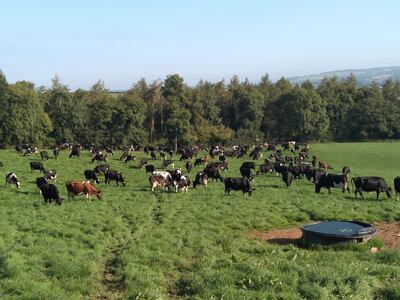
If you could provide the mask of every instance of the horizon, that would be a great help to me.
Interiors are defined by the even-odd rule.
[[[246,3],[223,1],[216,3],[209,1],[189,4],[176,0],[167,3],[155,0],[144,3],[121,1],[113,5],[106,1],[97,1],[54,3],[50,1],[42,1],[40,6],[28,1],[19,1],[3,4],[0,22],[3,31],[0,37],[0,68],[5,74],[9,82],[24,80],[31,81],[37,86],[51,86],[51,80],[56,75],[73,90],[80,88],[87,89],[99,80],[104,81],[106,87],[113,91],[126,90],[143,77],[146,81],[163,80],[170,74],[180,74],[189,86],[194,86],[201,80],[215,82],[223,80],[228,81],[235,75],[256,83],[266,73],[274,83],[282,77],[289,78],[314,75],[328,72],[380,68],[399,66],[400,41],[394,37],[400,28],[400,22],[395,22],[400,5],[395,1],[353,1],[349,3],[343,0],[323,4],[313,0],[295,2],[288,0],[273,4],[260,1]]]

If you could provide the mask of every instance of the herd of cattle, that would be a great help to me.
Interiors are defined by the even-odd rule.
[[[302,145],[294,142],[288,142],[280,145],[280,147],[275,144],[263,144],[257,147],[241,146],[235,146],[228,150],[223,147],[215,146],[205,148],[193,147],[180,148],[176,151],[171,147],[157,147],[147,146],[143,148],[145,154],[151,157],[139,160],[138,168],[145,169],[146,173],[150,173],[148,180],[152,192],[158,187],[167,190],[187,192],[190,185],[194,188],[200,185],[207,187],[209,180],[223,182],[225,187],[225,194],[229,194],[231,190],[238,190],[251,196],[253,189],[251,183],[255,177],[264,174],[279,174],[286,185],[289,189],[294,179],[306,178],[314,183],[316,193],[320,192],[322,188],[326,188],[331,194],[331,188],[340,188],[343,192],[350,191],[349,182],[353,185],[356,199],[358,193],[363,199],[363,192],[376,192],[377,200],[380,193],[386,193],[390,199],[392,192],[391,188],[382,177],[371,176],[365,177],[354,177],[349,181],[350,167],[344,166],[341,174],[334,174],[327,171],[332,167],[324,161],[319,161],[315,155],[309,160],[310,149],[307,144]],[[98,162],[103,163],[91,169],[84,170],[83,174],[86,180],[70,180],[66,182],[67,193],[69,198],[84,194],[89,201],[94,196],[101,200],[102,192],[94,184],[100,184],[99,176],[103,173],[105,185],[113,181],[118,185],[126,186],[126,181],[121,172],[111,169],[107,161],[109,155],[114,155],[115,150],[123,150],[121,161],[127,163],[137,160],[133,151],[138,151],[140,147],[96,147],[92,145],[75,145],[63,144],[53,148],[53,158],[57,159],[62,150],[70,150],[69,158],[79,158],[83,149],[88,150],[91,156],[91,163]],[[63,200],[55,183],[57,176],[57,171],[45,169],[42,162],[36,161],[29,162],[31,172],[35,170],[42,172],[43,176],[36,178],[36,184],[45,202],[50,203],[54,200],[56,204],[61,204]],[[222,172],[228,170],[228,158],[242,158],[247,156],[254,161],[244,161],[239,169],[241,177],[223,177]],[[31,145],[17,145],[15,149],[25,156],[29,156],[39,153],[42,161],[50,159],[47,151],[38,152],[38,148]],[[14,172],[7,172],[5,179],[7,184],[21,188],[21,183]],[[186,176],[181,169],[174,169],[174,162],[173,157],[180,154],[180,161],[185,161]],[[192,184],[189,176],[193,167],[204,166],[203,170],[197,173]],[[396,177],[393,182],[397,200],[400,190],[400,177]],[[152,162],[159,158],[162,160],[162,169],[156,169]],[[197,157],[200,150],[207,150],[208,154],[201,158]],[[262,158],[264,154],[268,157],[258,166],[256,162]],[[290,151],[290,155],[285,155],[285,150]]]

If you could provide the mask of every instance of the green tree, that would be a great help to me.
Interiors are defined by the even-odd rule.
[[[166,127],[169,140],[174,142],[175,149],[177,149],[178,143],[186,143],[191,142],[185,134],[189,133],[191,114],[189,108],[188,98],[184,87],[183,79],[177,74],[173,75],[168,75],[161,89],[162,96],[164,97],[166,104]]]

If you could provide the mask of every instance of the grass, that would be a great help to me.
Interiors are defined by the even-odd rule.
[[[210,183],[207,190],[202,187],[189,189],[189,194],[166,193],[160,190],[151,193],[145,171],[119,161],[120,152],[110,158],[110,165],[127,177],[127,187],[99,184],[105,197],[89,204],[83,196],[67,201],[65,181],[69,179],[83,179],[83,171],[94,167],[86,152],[78,159],[69,159],[66,151],[56,160],[44,161],[45,167],[57,169],[59,175],[57,185],[65,201],[61,206],[45,205],[34,183],[40,172],[29,172],[29,160],[39,160],[39,156],[24,157],[12,150],[0,151],[0,160],[4,165],[0,172],[14,171],[22,182],[22,188],[18,190],[8,187],[0,186],[0,298],[6,299],[265,299],[398,299],[400,287],[400,252],[389,249],[372,255],[368,246],[349,245],[342,247],[327,246],[306,249],[292,245],[280,246],[246,238],[245,232],[255,229],[263,231],[294,226],[316,220],[358,220],[367,222],[400,220],[400,203],[383,195],[377,202],[374,193],[366,194],[365,200],[354,199],[354,194],[343,194],[337,188],[330,194],[325,190],[315,195],[313,185],[304,179],[295,181],[289,190],[278,176],[265,175],[257,177],[252,185],[256,188],[252,197],[243,196],[241,192],[232,192],[230,196],[224,196],[222,183]],[[352,168],[351,176],[368,175],[383,176],[390,185],[400,169],[400,143],[379,143],[313,144],[311,152],[334,167],[333,172],[339,172],[345,164]],[[223,176],[239,176],[239,167],[244,160],[229,159],[229,170]],[[139,159],[146,156],[141,152],[137,152]],[[155,161],[156,168],[161,165],[161,161]],[[183,161],[177,166],[184,167]]]

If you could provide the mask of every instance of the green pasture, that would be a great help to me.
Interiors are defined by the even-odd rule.
[[[51,159],[44,162],[46,168],[58,170],[57,186],[65,200],[61,206],[45,205],[36,188],[35,179],[40,175],[38,171],[30,172],[29,161],[40,160],[39,155],[25,157],[13,150],[0,151],[1,176],[10,171],[15,172],[23,184],[20,190],[0,184],[0,299],[7,299],[400,299],[400,251],[386,249],[374,254],[369,251],[370,246],[381,242],[375,239],[368,245],[326,246],[306,248],[291,244],[287,245],[270,244],[246,237],[246,232],[256,229],[262,231],[291,227],[317,220],[400,221],[400,202],[383,194],[378,202],[375,193],[365,194],[365,200],[354,199],[354,193],[344,194],[338,189],[333,189],[330,195],[324,188],[319,195],[315,193],[313,184],[304,179],[295,181],[289,190],[277,175],[259,175],[253,182],[254,192],[252,197],[233,191],[230,196],[224,196],[223,183],[211,182],[208,187],[190,188],[188,194],[160,191],[151,193],[146,172],[137,168],[138,161],[128,164],[119,161],[120,151],[108,158],[112,168],[121,171],[128,181],[125,187],[104,184],[104,177],[98,186],[103,192],[104,198],[88,203],[82,195],[68,202],[65,183],[69,179],[83,180],[83,170],[93,168],[88,153],[83,151],[80,159],[68,159],[68,151],[62,152],[58,160]],[[311,152],[334,167],[333,172],[340,172],[344,164],[351,167],[351,176],[368,175],[383,176],[392,186],[394,177],[400,174],[400,142],[319,144],[311,146]],[[223,176],[240,176],[239,168],[244,159],[228,158],[230,168]],[[135,153],[138,159],[147,156],[140,151]],[[200,166],[190,173],[192,181]],[[162,164],[159,160],[154,162],[156,168]],[[176,167],[184,167],[184,162],[178,162]]]

